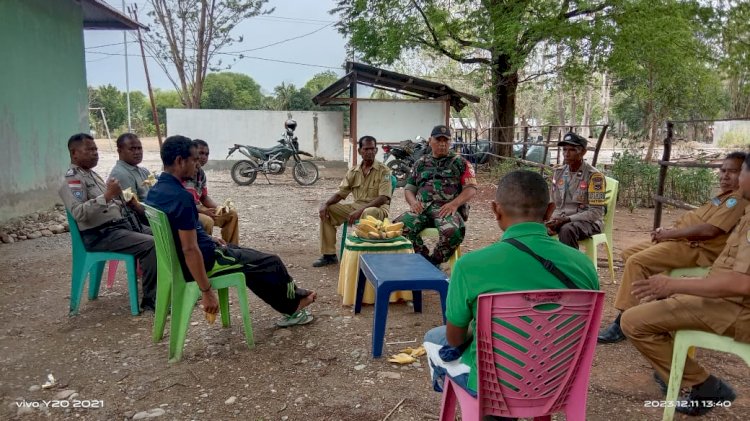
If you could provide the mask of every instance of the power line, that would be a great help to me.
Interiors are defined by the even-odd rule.
[[[259,16],[255,16],[254,19],[276,19],[293,21],[300,22],[304,21],[318,23],[334,23],[338,21],[330,20],[324,20],[305,18],[287,17],[283,16],[271,15],[263,15]]]
[[[310,32],[297,36],[278,41],[273,43],[245,50],[237,51],[231,52],[233,51],[226,52],[223,54],[239,54],[258,50],[266,48],[284,43],[311,35],[321,31],[324,29],[333,25],[333,22],[328,24]]]
[[[93,49],[101,48],[105,47],[114,46],[118,46],[123,45],[123,42],[116,42],[118,43],[113,43],[100,45],[88,47],[85,48],[86,50]],[[136,41],[128,41],[128,44],[132,44],[138,42]]]

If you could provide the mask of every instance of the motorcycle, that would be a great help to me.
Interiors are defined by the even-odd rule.
[[[383,145],[384,157],[384,163],[391,171],[392,175],[396,177],[397,181],[396,187],[405,187],[407,179],[416,161],[424,155],[431,152],[428,142],[420,136],[416,136],[416,143],[408,139],[404,141],[400,142],[399,146],[391,146]],[[388,161],[391,156],[395,159]]]
[[[284,173],[290,158],[294,158],[294,164],[292,168],[292,176],[298,184],[305,186],[314,184],[319,179],[319,170],[314,162],[300,159],[301,155],[312,157],[310,153],[299,150],[298,138],[293,134],[296,127],[294,120],[289,120],[285,123],[286,132],[278,142],[280,144],[270,148],[261,148],[249,145],[236,144],[228,150],[227,160],[236,150],[249,159],[241,160],[234,164],[231,170],[231,176],[235,183],[242,186],[251,185],[255,180],[258,173],[262,173],[270,184],[267,174],[279,175]]]

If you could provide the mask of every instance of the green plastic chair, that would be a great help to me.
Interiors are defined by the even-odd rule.
[[[702,278],[706,276],[710,270],[710,267],[691,267],[689,268],[680,268],[674,269],[669,272],[669,276],[681,278],[690,277]]]
[[[340,243],[339,260],[342,257],[348,228],[348,221],[345,221],[343,225],[341,238]],[[397,178],[393,175],[391,175],[391,179],[392,189],[391,194],[395,190],[397,183]]]
[[[94,300],[98,298],[104,266],[107,261],[115,261],[122,260],[126,263],[131,312],[132,315],[139,315],[138,292],[135,257],[129,254],[113,252],[90,252],[85,249],[77,223],[70,213],[66,210],[72,245],[72,261],[71,288],[69,312],[71,316],[78,314],[82,292],[87,278],[89,279],[88,300]]]
[[[152,339],[155,343],[162,339],[167,316],[171,310],[169,356],[169,363],[177,362],[181,359],[192,312],[201,294],[199,287],[196,282],[186,282],[179,261],[171,228],[165,213],[159,210],[144,204],[149,223],[154,236],[157,255],[157,296]],[[226,328],[230,326],[229,303],[229,287],[235,287],[243,320],[245,336],[248,347],[253,349],[254,343],[245,276],[241,273],[235,273],[212,277],[208,273],[212,289],[217,290],[220,308],[222,326]]]
[[[666,402],[673,402],[678,399],[678,395],[682,380],[684,367],[688,350],[692,347],[698,347],[731,353],[740,356],[750,366],[750,344],[741,343],[736,341],[729,337],[703,331],[685,330],[675,332],[674,344],[668,391],[666,397]],[[664,410],[662,421],[670,421],[674,419],[675,407],[667,405]]]
[[[615,211],[619,186],[619,182],[612,178],[606,176],[607,194],[608,192],[606,207],[607,211],[604,220],[604,228],[603,233],[596,234],[589,238],[579,242],[585,249],[585,253],[590,259],[596,268],[597,266],[597,249],[600,244],[604,244],[606,248],[611,281],[616,283],[616,279],[614,275],[613,256],[613,230]]]

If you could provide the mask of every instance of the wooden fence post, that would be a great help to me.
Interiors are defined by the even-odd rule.
[[[670,160],[671,149],[673,137],[673,131],[674,123],[668,120],[667,125],[667,136],[664,141],[664,147],[663,156],[660,165],[659,178],[658,182],[657,195],[663,197],[668,166],[666,163]],[[655,204],[654,224],[653,227],[654,230],[661,226],[662,209],[663,203],[657,200]]]

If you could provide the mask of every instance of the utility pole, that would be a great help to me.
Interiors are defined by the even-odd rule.
[[[162,141],[157,109],[155,103],[148,70],[140,27],[137,28],[138,39],[143,60],[145,74],[150,101],[152,110],[152,114],[155,126],[159,146],[161,149]],[[128,8],[128,10],[136,22],[138,23],[137,10],[137,4],[132,5],[134,6]]]
[[[125,68],[126,90],[127,116],[128,132],[132,132],[131,111],[130,92],[129,85],[128,56],[127,35],[127,31],[123,31],[123,39],[125,59]],[[126,13],[126,9],[125,0],[122,0],[122,7],[123,13]]]

